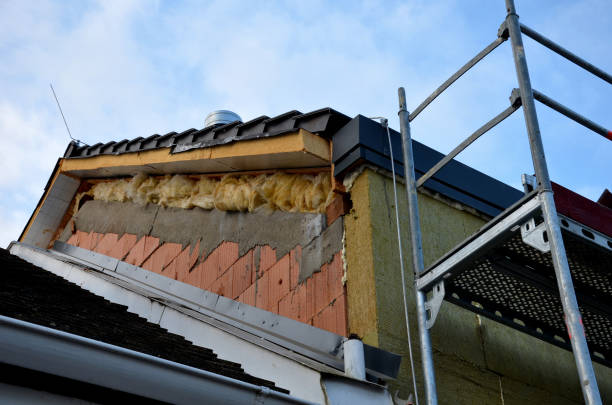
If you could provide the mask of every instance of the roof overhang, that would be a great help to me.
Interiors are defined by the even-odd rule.
[[[170,308],[186,314],[192,318],[212,325],[251,343],[291,359],[317,371],[343,374],[344,367],[343,336],[254,307],[236,301],[166,277],[102,254],[56,241],[53,250],[38,249],[21,243],[12,243],[10,252],[37,266],[56,274],[114,302],[125,305],[130,303],[116,300],[128,300],[126,292],[119,294],[109,294],[112,289],[109,283],[156,301]],[[372,381],[383,380],[388,382],[397,378],[402,358],[394,353],[364,344],[365,370]],[[77,275],[79,268],[85,269],[92,281],[87,283],[84,275]],[[101,283],[108,286],[98,288],[92,285]],[[145,318],[149,318],[149,313],[138,313]],[[135,306],[131,311],[138,312]]]
[[[139,173],[158,175],[171,174],[248,172],[268,170],[326,168],[331,166],[331,148],[329,140],[301,128],[287,134],[259,138],[195,149],[175,154],[171,147],[161,148],[130,153],[97,155],[89,157],[63,158],[59,160],[47,184],[43,195],[20,237],[18,241],[42,248],[47,248],[70,205],[82,179],[129,176]]]
[[[262,387],[149,355],[11,318],[0,316],[0,351],[3,363],[98,386],[168,403],[182,403],[187,404],[203,402],[222,403],[300,404],[312,404],[306,401]]]
[[[329,141],[303,129],[299,129],[294,132],[278,136],[248,140],[222,145],[193,149],[179,153],[173,153],[170,147],[130,153],[99,155],[90,157],[62,159],[59,171],[83,178],[128,176],[140,172],[151,174],[198,173],[216,173],[286,168],[303,168],[329,166],[331,159]]]

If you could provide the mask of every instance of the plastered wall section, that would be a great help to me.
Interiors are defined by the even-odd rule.
[[[506,405],[532,403],[545,404],[583,404],[576,370],[571,353],[444,301],[431,333],[440,404],[495,404]],[[401,371],[396,385],[404,399],[412,389],[411,374],[403,309],[395,219],[392,181],[386,176],[366,169],[355,181],[351,190],[352,210],[345,216],[347,291],[349,332],[363,336],[364,342],[403,355]],[[484,220],[431,197],[419,193],[419,204],[425,264],[431,263],[484,224]],[[405,245],[404,255],[412,340],[419,395],[424,398],[418,338],[407,215],[402,215],[401,222],[402,235]],[[612,371],[596,363],[595,369],[604,403],[612,402]],[[407,213],[405,190],[402,184],[398,189],[400,213]]]

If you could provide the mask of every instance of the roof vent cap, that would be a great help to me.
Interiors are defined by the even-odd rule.
[[[242,121],[241,117],[237,114],[231,111],[227,110],[217,110],[208,114],[205,119],[205,128],[213,125],[217,125],[222,124],[220,125],[228,124],[237,121],[243,122]]]

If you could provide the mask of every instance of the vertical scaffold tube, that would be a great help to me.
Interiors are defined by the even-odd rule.
[[[412,254],[412,260],[415,277],[424,270],[424,262],[422,248],[421,232],[419,218],[412,146],[409,123],[409,113],[406,107],[406,98],[404,88],[398,88],[399,102],[399,116],[402,141],[406,189],[408,201],[409,220]],[[437,405],[437,397],[432,348],[429,333],[426,324],[425,294],[417,289],[415,284],[415,289],[418,324],[424,380],[426,404],[431,405]]]
[[[535,107],[518,18],[513,0],[506,0],[507,14],[506,22],[510,37],[529,141],[536,178],[538,182],[539,195],[551,250],[552,258],[568,331],[580,379],[580,383],[585,403],[589,405],[598,405],[602,404],[587,344],[581,316],[578,306],[561,233],[542,142]]]

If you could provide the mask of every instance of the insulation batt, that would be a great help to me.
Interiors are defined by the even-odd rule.
[[[94,200],[128,202],[140,204],[154,204],[166,207],[177,207],[187,209],[198,207],[209,210],[214,208],[225,211],[253,211],[263,209],[296,212],[323,213],[333,196],[330,173],[324,172],[316,175],[281,173],[255,175],[225,175],[221,179],[202,176],[169,175],[161,177],[155,177],[139,174],[129,179],[117,179],[97,183],[88,191],[77,196],[77,203],[85,195],[91,196]]]

